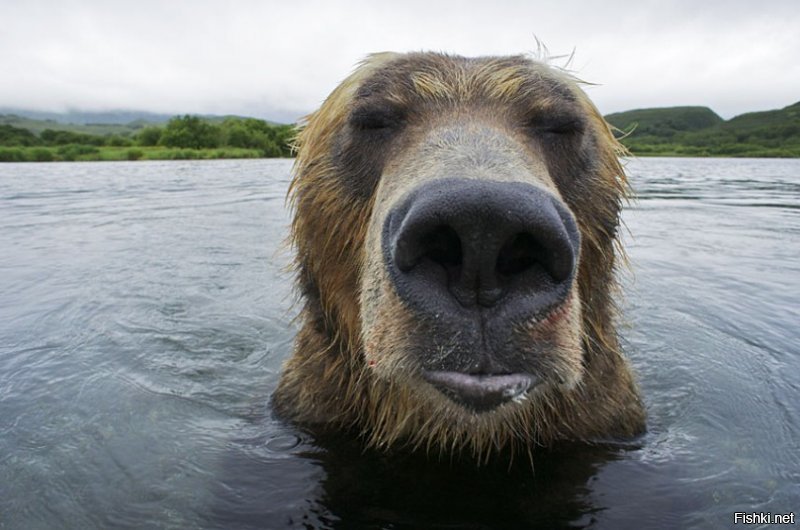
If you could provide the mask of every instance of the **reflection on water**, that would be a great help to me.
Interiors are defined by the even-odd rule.
[[[365,453],[347,440],[315,440],[273,419],[267,403],[294,334],[291,278],[282,270],[290,255],[283,245],[288,217],[284,203],[290,162],[277,160],[0,165],[0,464],[0,528],[208,527],[213,528],[505,528],[542,526],[730,528],[734,511],[796,512],[800,495],[800,257],[800,160],[644,159],[627,162],[638,198],[625,212],[625,240],[633,270],[625,275],[623,343],[639,375],[649,412],[649,432],[634,446],[568,446],[535,454],[535,474],[525,466],[476,469],[448,462],[429,462],[419,457]]]

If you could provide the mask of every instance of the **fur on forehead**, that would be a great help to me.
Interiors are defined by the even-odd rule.
[[[564,72],[524,56],[468,58],[441,54],[412,53],[407,55],[386,55],[370,56],[362,65],[369,67],[379,67],[378,71],[364,78],[356,96],[356,101],[376,95],[394,103],[401,104],[420,99],[438,103],[448,102],[491,101],[510,103],[520,100],[531,100],[534,95],[538,104],[546,106],[551,100],[574,101],[579,98],[579,92],[573,89],[576,80]]]
[[[301,130],[296,140],[297,148],[306,144],[307,139],[313,138],[315,145],[331,145],[324,141],[338,131],[354,107],[370,100],[376,100],[400,107],[411,107],[416,102],[444,105],[461,103],[504,104],[508,105],[525,104],[529,113],[534,114],[565,106],[578,108],[588,116],[607,146],[612,147],[610,162],[615,166],[617,156],[625,153],[624,148],[618,143],[602,115],[579,87],[583,82],[567,71],[541,60],[522,55],[499,57],[492,56],[471,58],[441,53],[416,52],[405,54],[393,52],[381,52],[368,55],[356,68],[329,96],[318,110],[301,120]],[[308,152],[298,151],[298,169],[302,169],[303,162],[323,154],[313,149]],[[624,194],[628,191],[624,183],[617,189]],[[621,167],[614,173],[623,174]]]

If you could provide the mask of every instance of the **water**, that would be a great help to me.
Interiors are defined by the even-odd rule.
[[[565,446],[536,456],[534,475],[528,469],[476,469],[446,462],[430,464],[413,457],[366,453],[344,440],[315,440],[272,418],[267,404],[295,332],[291,277],[283,270],[291,255],[283,244],[289,219],[284,202],[291,162],[279,160],[0,165],[0,528],[516,528],[534,525],[604,528],[732,528],[734,511],[790,513],[800,505],[800,160],[640,159],[627,163],[639,199],[625,210],[626,242],[633,272],[625,275],[623,343],[638,373],[649,412],[649,432],[633,446]]]

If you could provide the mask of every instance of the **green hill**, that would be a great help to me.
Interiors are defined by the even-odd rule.
[[[800,157],[800,101],[782,109],[742,114],[726,121],[706,107],[682,107],[641,109],[611,114],[605,117],[610,124],[620,130],[621,142],[635,155],[689,156],[741,156],[764,157]]]
[[[606,120],[615,127],[624,131],[632,130],[639,136],[673,137],[676,133],[707,128],[723,122],[724,120],[709,108],[696,106],[640,109],[606,115]]]

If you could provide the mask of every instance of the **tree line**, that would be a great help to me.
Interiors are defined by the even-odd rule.
[[[800,102],[780,109],[747,113],[725,120],[706,107],[680,107],[641,109],[616,113],[606,116],[607,121],[622,132],[621,142],[635,155],[652,156],[735,156],[762,157],[800,157]]]
[[[116,134],[100,135],[62,130],[46,129],[37,135],[27,129],[5,124],[0,126],[0,146],[7,148],[0,150],[0,161],[49,160],[74,160],[83,155],[100,152],[104,148],[172,148],[173,152],[183,153],[182,158],[195,158],[185,150],[203,150],[214,149],[224,157],[226,153],[272,158],[293,156],[292,149],[294,125],[274,125],[259,119],[230,117],[216,123],[193,115],[174,116],[163,126],[145,126],[130,134]],[[127,152],[130,159],[141,158],[142,149],[131,149]]]

